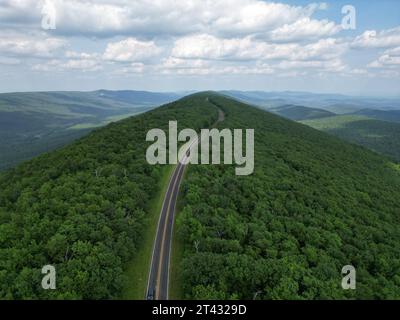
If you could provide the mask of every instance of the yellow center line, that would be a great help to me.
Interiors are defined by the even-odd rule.
[[[173,175],[174,176],[176,171],[176,174],[172,189],[168,203],[166,215],[164,225],[163,231],[162,240],[160,251],[160,258],[157,271],[157,277],[156,286],[155,299],[159,299],[160,290],[161,274],[162,265],[164,258],[163,251],[164,253],[164,246],[166,235],[166,231],[169,217],[170,213],[171,202],[174,194],[174,190],[179,177],[180,172],[184,169],[186,165],[185,161],[189,158],[186,154],[187,150],[191,151],[191,147],[199,142],[198,139],[191,144],[185,152],[182,163],[178,158],[178,164]],[[217,123],[223,120],[218,119],[216,123]],[[163,205],[162,211],[164,207]],[[167,191],[168,194],[168,188]]]
[[[170,213],[170,207],[175,187],[178,180],[179,174],[183,165],[180,164],[182,163],[178,163],[178,165],[176,169],[176,178],[173,184],[172,189],[168,203],[166,216],[164,226],[163,235],[161,245],[161,247],[159,265],[157,271],[157,277],[156,294],[156,298],[159,299],[160,286],[161,278],[161,272],[163,260],[164,256],[163,255],[165,238],[166,238],[166,230]]]

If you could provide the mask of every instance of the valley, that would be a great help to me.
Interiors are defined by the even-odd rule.
[[[42,153],[56,149],[85,135],[95,128],[147,111],[157,106],[178,98],[179,94],[165,93],[154,93],[139,91],[117,91],[99,90],[92,92],[43,92],[21,93],[8,93],[0,94],[0,171],[8,168]]]

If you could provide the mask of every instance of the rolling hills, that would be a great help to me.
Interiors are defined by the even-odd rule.
[[[322,109],[339,114],[346,114],[356,112],[363,109],[373,109],[391,111],[400,109],[400,97],[362,97],[337,94],[312,93],[308,92],[285,91],[279,92],[253,91],[242,91],[228,90],[220,92],[246,103],[259,106],[265,109],[275,108],[284,105],[299,105],[314,108]]]
[[[322,118],[334,116],[337,114],[322,109],[306,107],[302,106],[290,105],[284,105],[274,108],[267,110],[274,113],[275,113],[284,117],[296,121]]]
[[[125,282],[133,280],[124,277],[124,269],[142,245],[143,234],[148,226],[148,207],[157,191],[163,167],[148,165],[145,159],[146,133],[151,128],[167,129],[169,120],[177,120],[180,128],[206,128],[218,118],[218,108],[224,111],[226,117],[217,128],[255,128],[255,172],[249,176],[235,176],[235,165],[190,165],[181,189],[180,206],[175,229],[182,259],[175,260],[173,279],[179,279],[183,292],[181,298],[221,299],[226,298],[291,299],[400,298],[400,219],[398,212],[400,205],[400,169],[386,158],[361,147],[347,143],[330,135],[212,92],[206,92],[192,95],[150,111],[94,130],[86,136],[56,151],[47,153],[0,174],[0,299],[54,298],[63,299],[106,299],[118,297]],[[57,289],[52,292],[41,290],[41,266],[54,263],[57,270]],[[342,278],[341,268],[349,263],[357,269],[357,290],[345,291],[340,286]]]
[[[392,122],[400,122],[400,110],[383,110],[367,109],[363,109],[352,113],[355,115],[363,115],[368,117],[372,119],[387,121]]]
[[[400,161],[400,123],[379,120],[363,115],[353,114],[351,115],[341,115],[325,118],[301,121],[302,123],[331,134],[350,142],[363,146],[380,153],[388,156],[396,161]]]
[[[281,116],[304,124],[338,137],[346,141],[360,145],[387,156],[396,161],[400,161],[400,126],[399,122],[400,116],[400,110],[386,110],[364,109],[358,110],[354,112],[343,114],[337,114],[323,109],[293,105],[283,105],[281,106],[265,109]]]
[[[117,91],[100,90],[92,92],[48,92],[8,93],[0,94],[0,170],[10,167],[20,162],[31,158],[44,152],[55,149],[84,135],[94,128],[150,109],[154,107],[177,99],[180,95],[169,93],[157,93],[138,91]]]

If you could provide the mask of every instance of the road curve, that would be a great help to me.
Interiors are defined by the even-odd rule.
[[[154,243],[152,256],[148,279],[147,289],[145,298],[148,300],[168,300],[169,277],[170,258],[172,238],[172,234],[174,222],[175,209],[179,191],[180,184],[182,179],[185,168],[189,160],[191,147],[192,148],[197,145],[198,141],[196,140],[189,146],[175,168],[173,173],[170,179],[163,203],[159,219],[156,236]],[[224,113],[219,109],[219,118],[217,123],[224,120]]]

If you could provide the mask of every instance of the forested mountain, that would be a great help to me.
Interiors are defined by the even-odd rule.
[[[314,128],[336,136],[346,141],[366,147],[372,150],[388,156],[397,161],[400,161],[400,110],[382,110],[364,109],[348,114],[338,114],[322,109],[291,105],[285,105],[267,110],[292,120],[301,122]]]
[[[272,112],[280,115],[286,118],[297,121],[301,120],[305,120],[321,118],[334,116],[337,114],[322,109],[306,107],[302,106],[292,105],[284,105],[276,108],[268,109]]]
[[[219,128],[255,128],[255,172],[249,176],[235,176],[234,166],[224,165],[193,165],[189,167],[182,189],[182,211],[178,214],[176,229],[178,240],[183,248],[183,257],[178,270],[184,298],[204,298],[277,299],[340,299],[344,298],[375,299],[400,298],[400,168],[383,157],[364,148],[353,145],[319,131],[221,96],[212,95],[209,100],[225,112],[225,120],[219,124]],[[343,290],[341,286],[342,277],[341,270],[344,265],[354,265],[357,273],[357,290]]]
[[[352,143],[358,144],[390,157],[398,162],[400,161],[400,123],[377,120],[364,115],[358,115],[340,115],[331,117],[301,121],[302,123],[336,136]]]
[[[44,152],[55,149],[84,135],[94,128],[136,114],[143,112],[157,106],[177,99],[179,94],[136,91],[114,91],[100,90],[91,92],[42,92],[8,93],[0,94],[0,170],[10,167],[20,162],[31,158]]]
[[[355,115],[363,115],[373,119],[388,121],[393,122],[400,122],[400,110],[382,110],[367,109],[363,109],[352,113]],[[400,109],[400,103],[399,105],[399,109]]]
[[[88,135],[61,149],[38,157],[0,174],[0,299],[44,299],[48,298],[67,299],[107,299],[119,296],[121,288],[126,280],[123,276],[124,266],[134,255],[141,243],[142,235],[146,227],[148,202],[157,190],[161,167],[146,164],[145,154],[148,144],[145,140],[147,131],[153,128],[167,129],[169,120],[177,120],[180,128],[190,127],[196,129],[207,127],[217,119],[217,108],[206,101],[185,99],[131,118],[96,129]],[[57,272],[57,290],[42,290],[41,285],[41,268],[48,264],[55,265]]]
[[[255,172],[249,176],[235,176],[234,165],[190,165],[181,190],[181,210],[178,214],[175,229],[183,251],[183,258],[179,263],[184,298],[216,298],[277,299],[400,298],[400,167],[382,156],[319,131],[217,94],[208,92],[193,95],[143,114],[94,130],[86,136],[59,150],[45,154],[0,174],[0,299],[52,298],[105,299],[118,297],[122,286],[126,281],[123,270],[141,245],[142,236],[147,224],[147,210],[151,198],[156,193],[162,167],[147,165],[144,152],[150,144],[144,140],[148,130],[154,128],[166,129],[170,120],[177,120],[180,128],[208,128],[218,117],[217,107],[224,111],[225,118],[218,128],[255,128]],[[41,290],[41,267],[51,263],[57,268],[57,290]],[[357,291],[341,289],[342,267],[351,264],[357,269]]]

